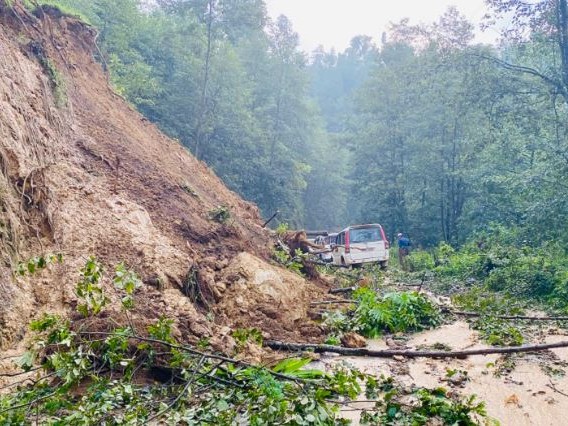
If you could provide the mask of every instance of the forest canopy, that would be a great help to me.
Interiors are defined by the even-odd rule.
[[[546,0],[528,3],[512,0],[488,0],[487,27],[506,17],[512,21],[499,44],[493,46],[474,44],[474,27],[452,7],[438,21],[427,25],[412,25],[407,19],[391,25],[379,44],[366,35],[357,35],[342,53],[319,48],[309,54],[302,52],[291,21],[283,16],[270,20],[263,0],[59,0],[51,1],[70,13],[78,13],[99,30],[100,61],[107,66],[114,87],[147,117],[212,167],[228,186],[257,204],[266,218],[279,211],[278,221],[299,228],[336,230],[351,223],[380,222],[392,239],[400,230],[408,233],[419,245],[430,246],[445,241],[458,246],[475,235],[501,225],[514,228],[519,240],[567,242],[568,185],[565,180],[568,164],[568,145],[566,119],[568,96],[568,14],[565,0]]]

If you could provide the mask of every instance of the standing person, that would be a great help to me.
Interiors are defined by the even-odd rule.
[[[411,242],[409,238],[404,236],[401,232],[397,234],[398,239],[399,257],[399,262],[402,268],[406,270],[405,260],[406,256],[408,256],[411,244]]]

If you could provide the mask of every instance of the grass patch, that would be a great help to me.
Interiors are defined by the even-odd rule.
[[[35,4],[28,0],[24,0],[24,6],[38,17],[41,17],[46,8],[52,8],[56,10],[60,16],[64,16],[71,17],[75,18],[89,25],[93,25],[87,16],[82,13],[73,7],[73,0],[46,0],[42,1],[39,5]]]

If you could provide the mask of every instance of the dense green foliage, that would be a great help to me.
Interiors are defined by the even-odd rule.
[[[440,324],[441,318],[439,310],[425,295],[415,292],[398,292],[388,293],[382,296],[375,291],[361,286],[353,294],[356,307],[346,313],[335,312],[325,315],[324,325],[329,329],[330,333],[328,344],[336,344],[342,334],[348,331],[354,331],[366,337],[374,338],[386,332],[391,333],[418,331],[435,327]]]
[[[559,309],[568,309],[568,258],[563,247],[557,243],[550,243],[536,246],[529,241],[519,239],[519,233],[498,229],[487,235],[481,235],[476,239],[457,250],[443,243],[431,251],[417,251],[410,254],[408,258],[409,268],[413,271],[432,270],[439,279],[449,281],[454,280],[467,283],[471,286],[480,285],[490,291],[504,294],[518,300],[539,300]],[[481,303],[488,303],[494,296],[477,294],[473,299]],[[518,306],[517,302],[510,305],[511,312]]]
[[[528,307],[544,309],[564,313],[568,311],[568,258],[564,249],[557,243],[550,243],[537,246],[522,238],[522,233],[498,228],[487,234],[480,234],[476,239],[457,250],[444,243],[429,251],[415,251],[408,256],[408,265],[412,273],[420,275],[426,272],[433,274],[431,279],[441,288],[451,291],[453,304],[460,309],[481,314],[479,318],[472,320],[472,327],[480,332],[485,341],[494,345],[518,345],[524,342],[522,331],[510,321],[500,319],[499,316],[523,315]]]
[[[346,54],[315,52],[314,67],[317,73],[314,92],[328,123],[337,123],[336,117],[343,115],[342,126],[328,125],[328,129],[346,149],[334,164],[345,169],[346,185],[340,188],[349,200],[351,222],[381,221],[392,238],[399,230],[407,232],[415,243],[428,247],[444,241],[456,246],[464,243],[473,235],[493,223],[516,227],[524,238],[536,244],[557,238],[565,247],[567,234],[565,228],[568,194],[564,181],[568,144],[566,128],[568,67],[568,39],[556,36],[568,32],[568,22],[559,11],[563,3],[556,0],[544,0],[526,3],[515,0],[488,0],[489,18],[515,19],[507,29],[500,47],[473,45],[473,28],[452,8],[433,25],[410,25],[405,19],[383,36],[382,44],[363,49],[371,53],[361,58],[366,74],[348,88],[337,84],[333,92],[323,90],[333,74],[338,80],[345,75]],[[342,113],[329,109],[339,107],[328,99],[343,101],[347,97],[351,100],[342,107]]]
[[[562,1],[543,0],[522,8],[517,0],[487,0],[490,18],[515,17],[505,42],[498,47],[473,45],[473,27],[452,8],[434,24],[413,26],[406,20],[391,26],[378,45],[368,36],[355,36],[344,53],[317,48],[309,57],[299,50],[298,36],[287,18],[269,19],[263,0],[160,0],[152,3],[139,0],[49,0],[67,10],[74,10],[99,29],[100,60],[108,67],[114,86],[140,111],[214,168],[229,186],[259,205],[266,217],[280,209],[279,221],[287,221],[294,227],[337,229],[353,222],[382,222],[392,240],[397,231],[407,231],[416,244],[433,246],[442,241],[458,246],[492,223],[514,227],[535,245],[554,238],[565,246],[568,236],[563,226],[568,210],[568,188],[563,182],[567,169],[568,40],[554,35],[568,31],[566,19],[557,19]]]
[[[411,393],[413,404],[405,403],[405,396],[408,401],[408,392],[404,392],[399,388],[387,386],[391,383],[387,380],[381,385],[388,390],[377,404],[381,409],[377,412],[364,412],[360,424],[367,425],[427,425],[433,422],[440,422],[440,424],[470,426],[490,423],[486,419],[485,403],[476,400],[475,396],[462,398],[442,388],[430,390],[423,388],[414,389]]]
[[[28,424],[39,416],[44,424],[63,424],[74,425],[99,423],[136,425],[159,419],[175,423],[233,424],[237,422],[260,425],[284,422],[288,424],[336,424],[336,408],[326,400],[341,395],[355,397],[362,391],[357,381],[365,377],[354,371],[342,370],[330,375],[315,371],[301,370],[310,360],[287,360],[275,366],[273,372],[259,367],[225,364],[177,343],[171,335],[171,321],[160,321],[148,328],[149,339],[139,338],[131,328],[118,328],[109,333],[93,333],[100,339],[94,339],[71,329],[69,323],[53,316],[46,316],[32,323],[31,329],[39,333],[35,346],[39,348],[52,348],[43,354],[42,368],[46,373],[34,386],[26,387],[0,398],[0,421],[4,424]],[[151,368],[169,370],[172,377],[163,383],[145,384],[144,376]],[[85,389],[80,391],[76,388],[81,383],[86,384]]]
[[[359,303],[353,315],[353,320],[356,325],[353,329],[368,337],[375,337],[386,331],[391,333],[422,330],[434,327],[440,323],[440,318],[438,310],[432,302],[425,296],[416,292],[389,293],[381,297],[374,291],[363,287],[354,292],[354,297]]]

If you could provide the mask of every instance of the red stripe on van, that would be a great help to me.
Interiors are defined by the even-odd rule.
[[[384,230],[381,225],[380,230],[381,236],[385,244],[385,249],[389,249],[389,243],[386,237]]]

